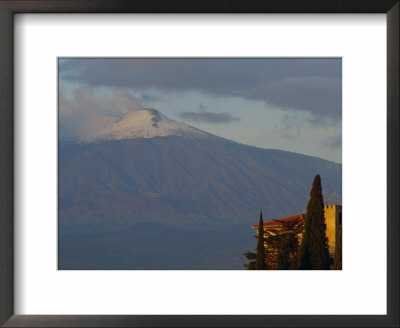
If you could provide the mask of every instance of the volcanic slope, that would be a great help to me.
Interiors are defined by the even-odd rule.
[[[304,211],[309,195],[310,186],[315,174],[321,174],[324,192],[332,202],[341,202],[341,165],[317,158],[279,150],[268,150],[241,144],[200,131],[185,124],[172,121],[155,110],[144,110],[139,114],[132,112],[141,120],[139,125],[131,115],[116,121],[94,135],[89,133],[76,142],[59,142],[59,216],[62,224],[97,221],[106,222],[134,223],[152,221],[185,224],[210,224],[226,219],[236,223],[253,223],[258,211],[262,208],[267,218],[276,218]]]

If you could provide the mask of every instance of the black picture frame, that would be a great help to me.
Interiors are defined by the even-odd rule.
[[[26,0],[0,0],[0,175],[0,323],[6,327],[198,327],[342,327],[399,327],[399,161],[399,7],[399,0],[207,0],[131,0]],[[14,164],[13,157],[14,153],[13,68],[13,18],[15,13],[385,13],[387,17],[387,315],[258,315],[240,315],[236,316],[222,315],[205,316],[201,315],[190,316],[186,315],[121,315],[117,316],[109,315],[94,316],[82,315],[14,315],[13,279],[14,275],[13,266]]]

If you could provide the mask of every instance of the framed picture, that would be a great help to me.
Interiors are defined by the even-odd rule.
[[[0,1],[2,75],[1,179],[0,322],[6,326],[204,326],[389,326],[398,327],[398,190],[399,118],[398,85],[399,1],[309,2],[288,1],[280,2],[183,3],[94,1],[87,3],[63,1]]]

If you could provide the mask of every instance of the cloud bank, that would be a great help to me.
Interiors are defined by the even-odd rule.
[[[318,120],[341,120],[342,86],[341,59],[271,59],[253,58],[251,59],[68,59],[60,60],[59,67],[60,79],[67,81],[82,83],[91,86],[99,86],[142,89],[149,88],[155,88],[165,92],[178,91],[198,91],[208,95],[240,97],[251,100],[260,100],[266,103],[284,109],[299,110],[309,112]]]
[[[194,112],[186,111],[188,112],[184,112],[180,113],[180,117],[187,120],[199,122],[212,123],[214,124],[229,123],[241,120],[239,118],[235,117],[228,113],[216,113],[205,111],[198,112]]]

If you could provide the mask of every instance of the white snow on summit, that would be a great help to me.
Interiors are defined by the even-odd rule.
[[[174,135],[186,137],[207,137],[209,134],[200,130],[183,123],[177,122],[168,118],[155,109],[140,109],[131,111],[119,118],[107,116],[101,116],[94,119],[87,124],[81,129],[80,134],[79,141],[86,143],[96,142],[104,140],[117,140],[139,138],[150,138],[158,136],[165,136]]]

